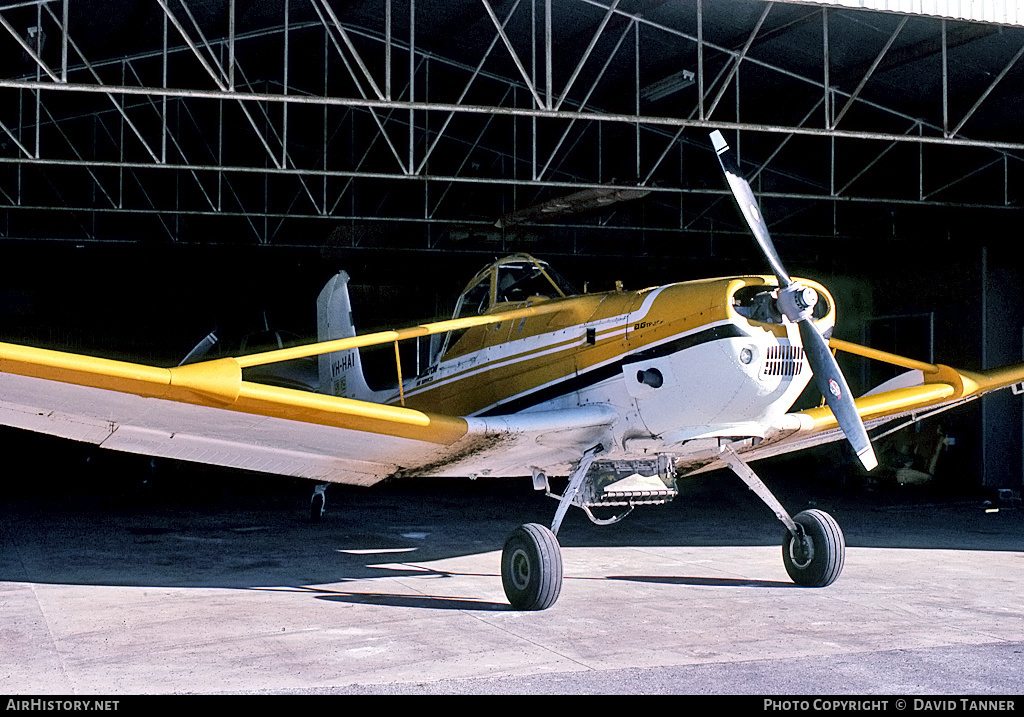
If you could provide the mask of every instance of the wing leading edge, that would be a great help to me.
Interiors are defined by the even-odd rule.
[[[169,369],[8,344],[0,343],[0,424],[91,443],[111,449],[340,483],[369,485],[391,476],[523,476],[535,468],[556,475],[568,472],[590,446],[608,442],[616,414],[611,407],[596,405],[553,411],[486,417],[449,416],[243,381],[239,360],[227,358]],[[907,367],[911,372],[856,400],[857,411],[869,430],[908,416],[912,422],[994,391],[1024,382],[1024,363],[976,373],[918,362],[832,339],[832,347]],[[756,460],[842,439],[843,435],[829,407],[821,407],[786,415],[786,428],[756,445],[737,450],[747,460]],[[718,459],[693,463],[693,473],[724,467]]]
[[[1024,383],[1024,362],[980,372],[973,372],[955,369],[948,366],[928,364],[831,338],[831,348],[882,361],[908,369],[907,373],[857,399],[855,403],[859,414],[867,429],[871,430],[901,419],[908,419],[906,425],[978,398],[987,393]],[[800,421],[800,428],[777,441],[770,441],[739,451],[746,460],[755,460],[788,453],[843,439],[843,435],[831,410],[825,406],[789,414]],[[723,462],[716,461],[703,467],[701,471],[725,467]]]
[[[595,407],[518,417],[479,419],[448,416],[243,381],[239,361],[229,358],[167,369],[42,349],[0,343],[0,424],[92,443],[111,449],[334,482],[368,485],[395,474],[438,475],[529,475],[531,466],[572,465],[614,419],[606,409]],[[514,465],[508,449],[515,447]]]

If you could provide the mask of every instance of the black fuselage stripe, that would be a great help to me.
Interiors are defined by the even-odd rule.
[[[630,354],[617,361],[590,370],[497,405],[477,415],[485,417],[512,414],[540,404],[587,388],[620,374],[626,366],[661,358],[708,342],[730,338],[739,338],[749,336],[734,324],[729,323],[677,338],[659,345]]]

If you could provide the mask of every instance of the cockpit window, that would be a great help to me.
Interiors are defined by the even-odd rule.
[[[455,318],[484,314],[495,305],[503,303],[520,303],[535,297],[554,299],[575,294],[571,285],[545,263],[525,254],[519,254],[499,260],[477,274],[460,297],[455,312]]]
[[[471,288],[459,299],[462,304],[460,315],[477,315],[485,313],[488,310],[490,302],[490,282],[486,281],[482,281]]]
[[[547,266],[532,262],[502,264],[497,267],[497,280],[496,303],[511,302],[521,302],[535,296],[554,298],[573,294],[571,287]]]
[[[568,297],[575,294],[573,287],[546,264],[527,254],[517,254],[499,260],[482,269],[469,283],[457,301],[453,317],[457,319],[485,314],[497,305],[505,303],[520,303],[539,298],[551,299]],[[449,347],[457,345],[466,330],[460,329],[446,334],[436,360],[447,354]]]

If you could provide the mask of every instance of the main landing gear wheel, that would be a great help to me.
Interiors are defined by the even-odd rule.
[[[543,525],[532,523],[517,527],[507,539],[503,549],[501,569],[504,591],[511,605],[518,610],[544,610],[555,603],[560,593],[563,572],[560,548],[556,537],[552,531]]]
[[[838,578],[843,568],[845,559],[845,539],[837,522],[827,513],[817,510],[807,510],[796,515],[793,519],[803,530],[804,536],[800,540],[787,532],[782,547],[784,565],[789,575],[796,584],[807,587],[826,587]]]

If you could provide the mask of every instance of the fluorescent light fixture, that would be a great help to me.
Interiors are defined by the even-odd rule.
[[[656,101],[682,90],[694,84],[695,80],[695,76],[694,72],[687,70],[683,70],[658,81],[653,83],[642,89],[640,93],[642,99],[649,101]]]
[[[506,215],[497,221],[495,227],[505,228],[535,220],[581,213],[603,208],[614,203],[642,198],[650,193],[650,189],[643,188],[610,187],[587,189],[565,196],[552,199]]]

